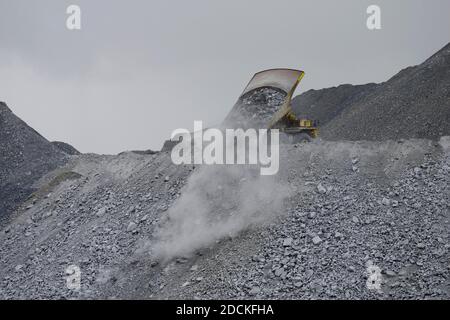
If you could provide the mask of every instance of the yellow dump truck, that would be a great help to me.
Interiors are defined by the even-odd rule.
[[[256,73],[247,85],[230,113],[225,120],[225,124],[231,124],[235,126],[277,129],[284,133],[289,142],[295,143],[300,142],[305,142],[317,137],[319,130],[317,121],[308,119],[299,119],[292,109],[291,102],[292,97],[297,86],[302,79],[305,73],[301,70],[287,69],[270,69]]]
[[[282,142],[294,143],[307,142],[318,136],[318,121],[314,120],[298,118],[292,109],[291,100],[295,90],[305,74],[302,70],[288,69],[270,69],[256,73],[247,85],[239,97],[237,102],[220,126],[221,129],[232,128],[253,128],[278,129],[281,133],[280,138]],[[167,140],[164,145],[162,151],[170,151],[178,141]]]

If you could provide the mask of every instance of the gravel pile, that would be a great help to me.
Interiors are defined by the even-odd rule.
[[[239,268],[234,283],[238,288],[232,295],[245,298],[252,295],[263,298],[304,299],[421,299],[450,298],[449,239],[449,181],[449,155],[443,158],[436,158],[425,156],[419,165],[405,169],[403,173],[393,179],[381,177],[371,179],[361,178],[367,169],[364,156],[348,159],[347,173],[336,174],[335,168],[307,175],[313,187],[295,206],[291,206],[289,215],[284,221],[269,228],[264,234],[264,246],[245,263],[246,268]],[[370,290],[367,285],[369,265],[380,269],[380,290]]]
[[[376,85],[371,84],[351,87],[346,86],[307,92],[294,99],[294,109],[298,114],[322,120],[321,131],[321,137],[328,140],[374,140],[381,141],[389,139],[412,138],[420,138],[439,139],[442,135],[450,135],[450,69],[450,44],[447,44],[444,48],[418,66],[410,67],[403,70],[386,82]]]
[[[192,168],[177,167],[171,164],[169,155],[139,155],[131,152],[116,156],[82,155],[78,158],[74,158],[66,166],[50,174],[30,200],[20,208],[13,222],[0,232],[0,298],[68,298],[72,297],[91,298],[103,296],[108,284],[114,284],[121,292],[117,294],[122,297],[133,296],[134,290],[122,283],[128,276],[136,277],[134,254],[142,255],[136,251],[154,231],[155,225],[178,195],[185,176],[191,172]],[[79,293],[69,290],[66,285],[66,269],[71,265],[75,265],[81,269],[82,277],[82,289]],[[124,271],[120,276],[121,268],[131,267],[134,271]]]
[[[8,217],[9,214],[33,192],[33,183],[43,175],[52,170],[65,163],[66,159],[66,155],[58,149],[33,129],[24,122],[14,115],[4,102],[0,102],[0,222]]]
[[[243,233],[238,239],[226,239],[215,248],[187,261],[174,263],[166,267],[167,274],[159,278],[164,289],[155,293],[158,298],[222,298],[243,299],[247,298],[296,299],[448,299],[450,295],[450,269],[448,264],[450,243],[449,185],[450,171],[449,137],[442,140],[442,146],[428,141],[421,141],[345,143],[326,143],[294,148],[287,147],[284,154],[281,174],[296,192],[286,204],[284,215],[269,225]],[[379,290],[367,285],[370,267],[380,271]]]
[[[72,155],[75,151],[65,145],[50,143],[12,114],[5,104],[0,104],[0,214],[17,208],[8,222],[0,225],[0,299],[122,298],[177,299],[217,298],[330,299],[450,299],[450,293],[450,215],[449,211],[450,137],[437,135],[448,134],[449,65],[450,47],[448,46],[419,66],[407,69],[384,84],[355,87],[344,86],[319,92],[304,93],[312,101],[317,99],[328,113],[332,108],[333,91],[341,104],[336,113],[324,115],[323,138],[360,139],[364,141],[328,141],[316,138],[313,143],[280,145],[280,169],[273,182],[254,174],[253,167],[228,167],[174,166],[168,152],[126,152],[113,156],[89,154]],[[241,97],[224,122],[225,127],[264,127],[283,102],[286,93],[263,87]],[[80,288],[75,290],[67,283],[75,274],[79,270]],[[426,136],[433,139],[396,139],[402,137]],[[163,259],[156,248],[162,248],[168,253]],[[163,242],[161,235],[169,235],[169,242]]]
[[[51,175],[9,226],[0,231],[0,298],[7,298],[231,298],[235,299],[252,298],[374,298],[378,299],[449,298],[449,169],[449,138],[443,138],[441,145],[427,140],[416,140],[377,142],[318,142],[305,145],[283,145],[278,179],[292,191],[272,219],[263,224],[257,224],[196,251],[194,255],[180,256],[164,263],[154,259],[151,251],[157,228],[169,218],[166,212],[183,193],[193,171],[201,169],[190,166],[173,166],[167,153],[144,155],[127,153],[117,156],[82,155]],[[66,269],[72,265],[79,267],[81,272],[81,289],[77,292],[66,287]],[[380,267],[382,278],[381,291],[367,289],[368,265]]]
[[[329,122],[340,114],[342,111],[351,106],[377,87],[377,84],[370,83],[372,84],[360,85],[353,85],[347,84],[336,87],[315,90],[311,89],[292,99],[292,108],[299,118],[306,118],[318,120],[321,127],[325,126]]]
[[[71,145],[67,143],[59,141],[52,141],[51,143],[61,151],[68,155],[79,155],[80,153],[78,150]]]

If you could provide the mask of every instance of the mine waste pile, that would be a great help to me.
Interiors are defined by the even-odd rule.
[[[280,169],[277,175],[264,177],[253,166],[213,166],[173,165],[169,152],[133,151],[112,155],[82,154],[66,144],[49,142],[12,113],[5,103],[0,106],[0,299],[115,299],[119,298],[168,299],[450,299],[450,293],[450,212],[449,190],[450,166],[450,67],[450,44],[421,64],[405,69],[384,83],[353,86],[349,85],[305,92],[294,99],[295,113],[322,121],[320,137],[307,144],[281,144],[280,149]],[[243,95],[224,122],[259,127],[278,109],[286,94],[268,87]],[[68,289],[66,280],[74,266],[80,269],[80,290]],[[369,271],[375,267],[379,270],[379,289],[368,285]]]
[[[406,68],[384,83],[360,85],[356,86],[346,85],[318,90],[310,90],[293,99],[293,108],[298,114],[319,120],[321,124],[321,135],[324,140],[373,140],[382,141],[390,139],[426,138],[435,140],[442,136],[450,134],[450,43],[419,65]]]

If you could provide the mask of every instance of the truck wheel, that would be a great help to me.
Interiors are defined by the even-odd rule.
[[[293,139],[294,143],[306,143],[311,142],[312,139],[311,138],[308,134],[304,133],[300,133],[300,134],[293,135]]]

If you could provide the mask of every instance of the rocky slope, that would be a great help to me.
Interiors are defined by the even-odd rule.
[[[257,166],[177,166],[172,163],[169,152],[133,151],[111,156],[80,154],[65,144],[49,142],[15,116],[4,104],[0,104],[0,212],[8,212],[8,221],[0,226],[0,299],[115,298],[138,298],[149,299],[186,298],[361,299],[450,299],[450,215],[449,210],[450,142],[449,131],[448,113],[449,45],[420,66],[409,68],[385,83],[353,87],[348,85],[320,91],[309,91],[296,100],[301,104],[295,111],[313,114],[323,121],[322,134],[325,138],[346,138],[351,141],[330,141],[318,139],[308,144],[280,145],[280,171],[275,176],[261,176]],[[232,125],[244,118],[246,124],[260,124],[268,119],[264,110],[276,111],[282,98],[279,93],[264,89],[252,93],[240,100],[230,114]],[[73,289],[67,282],[74,274],[79,271],[81,288]],[[419,135],[432,139],[413,139]]]
[[[67,143],[59,141],[52,141],[51,143],[57,148],[64,153],[68,155],[78,155],[81,153],[71,145]]]
[[[0,222],[33,192],[33,183],[43,175],[48,172],[64,164],[66,160],[66,155],[58,149],[28,125],[12,113],[5,103],[0,102]]]
[[[346,84],[336,87],[317,90],[310,90],[292,99],[292,108],[299,118],[308,118],[318,120],[321,127],[325,125],[340,114],[344,110],[365,96],[369,92],[377,87],[377,84],[355,85]]]
[[[126,153],[116,156],[83,155],[74,157],[69,164],[40,180],[40,188],[8,227],[0,232],[0,297],[5,298],[234,298],[334,298],[375,299],[449,298],[449,200],[450,141],[447,136],[438,143],[427,140],[372,142],[320,142],[304,145],[282,146],[280,171],[276,177],[276,189],[270,188],[247,168],[235,171],[223,166],[211,167],[174,166],[169,154],[141,155]],[[81,289],[77,292],[66,287],[66,268],[71,265],[79,266],[81,273]],[[368,265],[378,266],[382,273],[381,291],[371,290],[366,286]],[[249,203],[233,190],[246,190],[248,197],[255,200]],[[162,242],[161,235],[168,230],[174,241]],[[162,244],[167,260],[155,253]],[[205,203],[214,210],[201,215]],[[273,205],[267,207],[268,198]]]
[[[377,85],[370,84],[362,86],[344,86],[314,91],[309,91],[295,98],[293,105],[295,110],[301,115],[322,120],[321,135],[326,140],[379,140],[406,138],[427,138],[436,139],[441,136],[450,134],[450,70],[450,42],[445,47],[421,64],[417,66],[406,68],[387,81]]]

